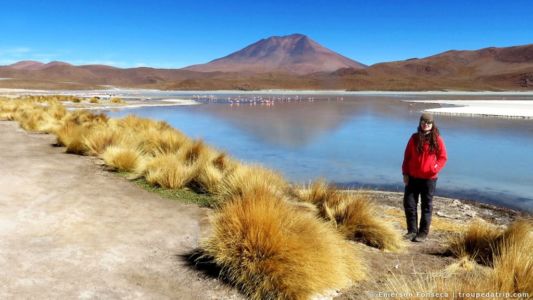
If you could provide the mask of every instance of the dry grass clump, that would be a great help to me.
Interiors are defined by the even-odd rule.
[[[85,136],[90,132],[90,127],[86,126],[76,125],[69,130],[64,131],[63,128],[59,130],[66,134],[62,137],[62,141],[67,141],[66,145],[65,143],[67,153],[83,155],[88,153],[88,149],[84,141]],[[58,140],[59,143],[59,137]]]
[[[74,102],[81,99],[79,97],[71,95],[28,95],[24,96],[21,96],[17,99],[28,101],[40,103],[60,102],[65,101],[69,101]]]
[[[191,188],[197,192],[201,193],[205,193],[213,195],[218,194],[223,180],[225,176],[225,174],[214,166],[206,161],[203,166],[199,168],[198,173],[191,183]]]
[[[15,116],[15,120],[19,121],[20,127],[27,131],[33,132],[37,132],[39,127],[39,123],[43,122],[43,117],[40,111],[36,110],[37,109],[33,109],[31,110],[26,110],[18,112]]]
[[[58,129],[55,133],[56,135],[56,141],[57,145],[61,146],[65,146],[71,143],[71,142],[74,138],[75,135],[79,135],[74,131],[77,131],[79,127],[82,127],[80,125],[73,122],[65,122],[63,126]],[[81,142],[81,137],[80,140]]]
[[[190,143],[188,143],[181,149],[180,149],[184,159],[186,163],[192,164],[201,159],[205,160],[209,154],[210,149],[208,147],[202,140],[197,140]]]
[[[21,127],[26,130],[31,132],[52,133],[61,126],[61,120],[67,113],[64,107],[54,102],[48,103],[48,105],[43,105],[30,102],[27,101],[13,100],[13,105],[8,106],[10,113],[9,119],[18,121]]]
[[[488,285],[502,291],[517,292],[526,292],[533,296],[533,227],[525,221],[513,223],[504,234],[499,246],[499,253],[495,256],[493,261],[494,269],[491,273],[488,279]]]
[[[121,133],[117,130],[113,129],[106,125],[102,125],[98,126],[94,126],[83,138],[83,142],[87,150],[87,154],[96,156],[101,154],[105,151],[107,147],[118,144],[121,137]]]
[[[492,265],[494,251],[497,249],[497,241],[502,237],[503,231],[497,227],[481,220],[475,220],[463,233],[453,236],[450,240],[448,248],[453,255],[460,258],[463,257],[469,257],[481,264],[488,265]]]
[[[62,125],[57,127],[54,131],[57,139],[57,144],[61,146],[66,146],[66,152],[69,153],[84,155],[84,154],[93,155],[97,155],[102,154],[106,147],[118,141],[118,135],[108,128],[108,122],[109,118],[104,114],[94,114],[84,110],[79,110],[67,113],[61,121]]]
[[[499,293],[503,295],[507,293],[521,293],[525,299],[529,297],[525,294],[533,295],[533,236],[533,226],[530,220],[519,220],[510,225],[504,232],[479,221],[473,223],[460,238],[456,238],[453,244],[462,256],[460,260],[447,268],[443,271],[424,275],[420,275],[415,278],[409,277],[397,277],[389,278],[388,288],[392,291],[404,295],[412,295],[401,299],[421,299],[420,293],[448,293],[447,299],[463,299],[475,297],[464,295],[468,293],[472,295],[481,293],[490,294],[482,298],[504,298],[504,296],[490,296]],[[464,245],[459,248],[459,241],[464,241]],[[473,259],[477,259],[482,265],[477,264]],[[486,253],[488,249],[492,250],[490,254]]]
[[[116,121],[116,126],[117,126],[128,129],[133,129],[140,132],[145,130],[154,129],[162,129],[160,123],[165,123],[163,122],[158,122],[148,119],[141,118],[134,115],[129,115],[125,117],[117,120]]]
[[[199,170],[199,172],[193,181],[191,187],[198,192],[203,193],[207,193],[213,195],[218,195],[220,192],[221,186],[225,177],[237,167],[237,163],[232,160],[224,153],[220,153],[213,150],[209,150],[205,157],[204,164]]]
[[[177,130],[169,129],[162,130],[157,128],[158,124],[153,123],[149,126],[153,126],[142,131],[139,135],[139,147],[145,152],[154,156],[162,154],[174,153],[178,151],[183,146],[188,143],[190,143],[190,139],[178,131]]]
[[[0,112],[0,121],[10,121],[14,120],[14,118],[13,113],[9,112]]]
[[[89,101],[90,103],[94,104],[98,104],[99,102],[99,98],[97,97],[91,97]]]
[[[125,102],[125,101],[118,97],[114,97],[110,99],[110,102],[116,104],[124,104]]]
[[[5,99],[0,99],[0,120],[5,121],[10,121],[14,120],[14,114],[17,108],[17,106],[16,101]]]
[[[379,217],[376,205],[368,199],[360,195],[353,195],[345,197],[344,201],[340,201],[331,205],[329,209],[336,224],[339,231],[346,237],[353,240],[358,241],[375,248],[391,251],[397,251],[401,249],[403,245],[399,233],[384,219]]]
[[[203,245],[206,255],[213,257],[215,263],[222,268],[221,275],[234,285],[238,287],[251,299],[308,299],[313,295],[323,293],[328,290],[347,287],[355,280],[361,280],[365,275],[365,269],[351,247],[346,243],[334,229],[309,214],[302,213],[285,201],[274,196],[269,189],[259,186],[239,195],[224,204],[213,218],[213,234]]]
[[[109,117],[103,113],[97,114],[91,113],[90,111],[84,110],[76,110],[71,112],[64,118],[65,123],[66,122],[72,122],[76,124],[80,125],[88,123],[95,124],[107,124],[109,120]]]
[[[314,204],[317,208],[320,216],[335,225],[338,230],[347,238],[364,243],[372,247],[390,251],[396,251],[402,248],[401,236],[396,232],[388,222],[379,218],[376,205],[361,194],[349,194],[343,193],[330,186],[324,180],[319,180],[312,183],[308,189],[300,190],[298,193],[301,200]]]
[[[10,121],[14,120],[14,106],[11,105],[10,101],[4,101],[0,100],[0,121]],[[13,110],[12,108],[13,106]]]
[[[135,149],[125,147],[121,146],[110,146],[105,149],[101,157],[107,165],[119,171],[126,172],[136,172],[140,170],[143,163],[143,157],[141,152]]]
[[[480,268],[470,269],[465,268],[462,270],[458,269],[454,266],[454,271],[450,273],[446,270],[441,272],[426,274],[419,274],[415,276],[393,276],[386,279],[386,290],[393,293],[390,299],[431,299],[435,298],[442,299],[466,299],[475,297],[459,296],[462,294],[471,293],[496,292],[482,285],[486,277],[486,271]]]
[[[263,188],[279,198],[287,198],[289,189],[289,185],[281,175],[274,171],[258,165],[249,165],[239,164],[234,167],[224,178],[219,187],[217,197],[220,203],[238,196],[244,196],[249,192],[254,191],[258,188]]]
[[[192,142],[188,142],[180,146],[179,151],[172,153],[162,152],[155,156],[146,166],[145,173],[145,177],[148,182],[164,187],[173,189],[187,186],[196,178],[200,172],[206,173],[205,169],[208,161],[208,157],[211,150],[201,141],[196,141]]]
[[[65,146],[67,154],[68,153],[84,155],[82,154],[88,154],[89,150],[86,143],[86,138],[91,132],[93,125],[88,123],[82,125],[78,124],[71,120],[64,122],[64,126],[62,126],[55,132],[56,136],[57,144],[61,146]]]
[[[177,153],[172,154],[163,154],[154,158],[146,164],[145,175],[146,180],[151,184],[155,184],[169,189],[183,188],[193,180],[198,172],[198,168],[199,164],[188,164],[182,159],[182,155]]]

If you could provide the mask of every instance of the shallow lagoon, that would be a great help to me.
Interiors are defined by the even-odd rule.
[[[151,95],[135,95],[141,98],[145,96],[155,99],[167,98],[200,99],[205,104],[195,106],[149,107],[123,110],[109,113],[116,117],[131,113],[144,117],[166,121],[190,136],[200,138],[239,159],[249,162],[257,162],[282,172],[290,181],[304,183],[322,177],[345,187],[356,188],[376,188],[397,191],[403,190],[401,179],[401,164],[406,143],[411,134],[415,131],[420,113],[425,108],[439,107],[439,104],[409,103],[401,100],[450,99],[520,99],[533,100],[533,96],[503,95],[459,95],[338,95],[285,95],[215,94],[210,96],[176,92]],[[442,116],[435,117],[446,144],[450,160],[440,175],[438,182],[437,195],[462,198],[533,211],[533,120]],[[260,98],[265,102],[247,103]]]

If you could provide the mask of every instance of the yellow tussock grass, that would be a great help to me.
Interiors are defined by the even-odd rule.
[[[285,197],[288,195],[289,185],[281,175],[274,171],[258,165],[248,165],[240,164],[225,175],[218,191],[217,197],[220,202],[222,202],[237,196],[244,196],[249,192],[259,188],[263,188],[279,198]]]
[[[219,194],[224,177],[236,167],[236,163],[229,158],[225,153],[221,153],[215,150],[208,148],[206,153],[203,154],[201,158],[201,166],[197,175],[190,186],[198,192],[212,194],[210,195],[215,195]]]
[[[189,138],[184,135],[176,130],[168,129],[163,130],[156,128],[157,124],[152,124],[153,128],[150,128],[145,130],[139,134],[139,147],[145,152],[154,156],[164,154],[174,153],[180,150],[181,147],[184,146],[190,142]]]
[[[192,142],[185,144],[180,150],[181,155],[186,163],[191,164],[201,159],[206,161],[209,157],[209,155],[212,150],[201,140],[196,140]]]
[[[431,274],[418,274],[414,276],[392,276],[386,279],[386,290],[394,293],[389,299],[431,299],[435,298],[442,299],[468,299],[472,297],[459,297],[460,293],[471,293],[496,292],[482,285],[486,278],[485,272],[464,271],[449,275],[444,275],[440,273]]]
[[[50,115],[52,117],[57,120],[60,120],[64,118],[67,114],[68,113],[66,109],[61,104],[55,103],[57,104],[51,104],[49,107],[48,112]]]
[[[135,149],[118,146],[108,146],[101,156],[107,165],[119,171],[131,172],[138,171],[143,162],[143,158],[141,152]]]
[[[449,243],[448,248],[454,256],[461,258],[462,257],[468,257],[482,264],[491,265],[494,252],[497,246],[496,241],[502,236],[503,232],[501,229],[480,219],[476,219],[463,232],[451,237]]]
[[[458,261],[449,266],[442,271],[428,274],[420,274],[414,277],[396,276],[389,278],[387,286],[388,290],[405,295],[411,294],[413,297],[401,297],[401,299],[420,299],[419,292],[448,293],[448,297],[440,297],[447,299],[465,299],[469,297],[461,298],[459,293],[510,293],[521,293],[523,298],[530,298],[533,293],[533,241],[533,227],[530,220],[519,220],[510,225],[505,231],[498,230],[479,221],[474,222],[464,234],[464,238],[468,238],[472,248],[482,246],[492,249],[490,256],[491,263],[489,267],[477,264],[472,258],[479,258],[479,252],[474,251],[478,256],[464,256]]]
[[[532,233],[533,229],[531,220],[518,220],[509,225],[507,229],[503,230],[495,226],[478,219],[470,224],[468,228],[462,233],[451,238],[449,244],[448,249],[457,257],[469,257],[482,264],[492,266],[496,256],[501,256],[500,254],[508,244],[515,248],[523,245],[525,250],[533,238]]]
[[[138,131],[146,130],[154,127],[154,121],[146,119],[140,118],[134,115],[129,115],[125,117],[117,120],[116,121],[116,125],[120,127],[127,128],[133,128]]]
[[[310,214],[302,213],[283,200],[273,196],[270,190],[261,187],[257,187],[228,201],[213,218],[213,234],[203,245],[206,255],[210,256],[222,269],[221,275],[234,285],[238,287],[251,299],[309,299],[312,295],[320,294],[332,289],[346,288],[354,281],[364,278],[365,270],[354,249],[329,225],[320,221]]]
[[[384,219],[380,218],[375,204],[362,194],[351,194],[343,193],[330,186],[323,180],[319,180],[312,183],[308,190],[299,190],[298,194],[303,202],[313,203],[318,209],[319,215],[326,220],[334,224],[339,231],[347,238],[364,243],[372,247],[390,251],[396,251],[401,249],[403,245],[401,239],[400,234],[396,232],[390,223]]]
[[[171,130],[178,131],[173,129],[169,124],[163,121],[156,121],[139,117],[135,115],[129,115],[125,117],[114,121],[114,126],[121,127],[125,129],[131,129],[140,132],[151,129],[163,131],[164,130]]]
[[[36,110],[27,110],[22,112],[21,112],[16,115],[16,118],[22,128],[27,131],[33,132],[37,132],[39,127],[39,123],[41,123],[43,118],[41,114],[41,113]]]
[[[87,135],[90,130],[88,126],[82,126],[71,121],[66,123],[56,131],[57,144],[66,147],[66,152],[76,154],[84,154],[88,151],[83,141],[85,136]]]
[[[109,119],[104,113],[96,114],[91,113],[90,111],[84,110],[77,110],[70,112],[65,116],[64,121],[69,122],[74,122],[74,123],[79,125],[88,123],[91,124],[98,124],[107,123]]]
[[[526,292],[533,296],[533,227],[531,223],[526,221],[518,221],[511,225],[504,234],[499,245],[499,253],[494,258],[494,270],[490,275],[488,279],[488,285],[496,288],[501,291],[516,292]]]
[[[344,200],[332,204],[329,209],[332,218],[335,222],[339,231],[346,237],[353,240],[361,242],[372,247],[390,251],[399,251],[403,246],[400,235],[391,225],[388,221],[379,216],[376,205],[367,198],[360,195],[350,195],[340,198]]]
[[[224,177],[224,173],[217,168],[213,164],[206,162],[199,168],[197,176],[193,180],[192,184],[192,188],[196,191],[202,193],[208,193],[213,195],[218,193],[220,189]]]
[[[10,121],[14,120],[14,114],[11,112],[0,112],[0,120],[3,121]]]
[[[188,164],[177,154],[164,154],[154,158],[146,164],[145,173],[145,178],[149,183],[158,185],[162,187],[174,189],[177,188],[182,188],[189,184],[193,178],[195,178],[198,171],[198,164]]]
[[[125,102],[125,101],[118,97],[114,97],[110,99],[110,102],[116,104],[124,104]]]
[[[112,145],[116,145],[119,141],[121,137],[121,132],[113,129],[106,125],[101,125],[92,127],[91,129],[83,139],[83,143],[87,149],[87,154],[96,156],[102,154],[106,149],[108,147]]]
[[[57,144],[60,146],[65,146],[69,144],[72,138],[73,132],[73,131],[77,129],[80,125],[77,124],[71,121],[72,122],[66,122],[55,132],[56,136]]]
[[[235,167],[236,163],[229,158],[227,154],[222,152],[223,153],[217,153],[215,157],[213,158],[212,163],[214,167],[223,172],[226,171],[230,170]]]

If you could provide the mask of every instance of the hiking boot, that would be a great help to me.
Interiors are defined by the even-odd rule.
[[[412,241],[415,242],[424,242],[427,238],[427,234],[422,234],[420,233],[415,236],[417,237],[414,237]]]
[[[412,240],[416,237],[417,233],[415,232],[410,232],[408,233],[403,236],[404,238],[404,239],[412,241],[410,240]]]

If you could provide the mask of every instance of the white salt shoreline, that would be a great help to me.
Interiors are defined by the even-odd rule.
[[[197,105],[202,104],[196,101],[188,99],[162,99],[164,100],[144,101],[128,101],[124,104],[98,104],[82,103],[81,105],[70,102],[65,102],[67,108],[72,109],[102,110],[108,110],[131,109],[147,107],[159,107],[182,106]]]
[[[417,103],[431,103],[445,105],[444,107],[437,108],[425,109],[424,111],[436,114],[447,115],[469,116],[484,117],[516,118],[533,119],[533,100],[409,100],[404,102]]]

